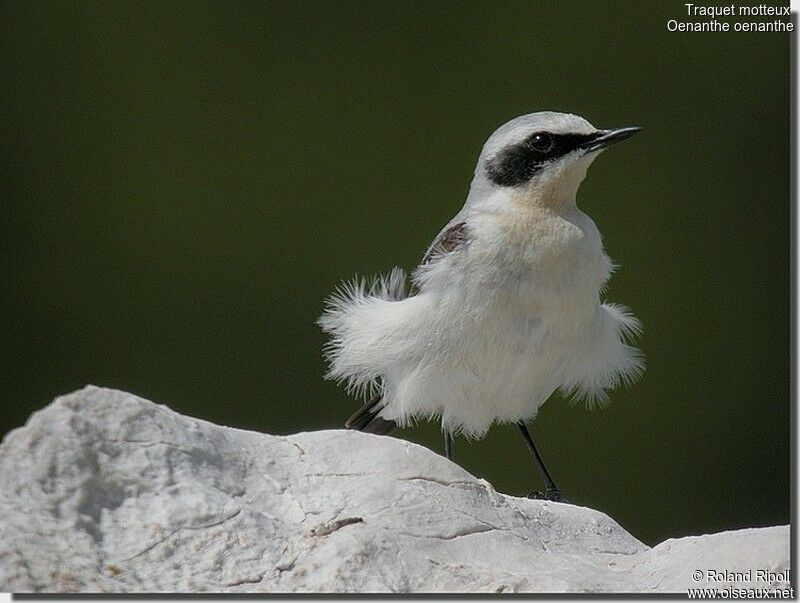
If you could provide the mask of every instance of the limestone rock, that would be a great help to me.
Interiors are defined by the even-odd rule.
[[[694,581],[692,571],[704,569],[785,571],[789,565],[789,526],[747,530],[668,541],[650,550],[603,513],[583,507],[506,496],[429,449],[398,439],[342,430],[313,432],[280,437],[223,427],[185,416],[125,392],[90,386],[60,398],[31,417],[26,426],[9,433],[0,447],[0,591],[25,592],[200,592],[682,592],[695,587],[747,587],[748,583]],[[753,576],[751,587],[787,587],[782,575],[771,586]]]

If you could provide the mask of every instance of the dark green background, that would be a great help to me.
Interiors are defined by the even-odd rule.
[[[213,422],[272,433],[338,427],[358,403],[323,378],[322,334],[315,324],[326,296],[343,278],[415,265],[433,236],[462,205],[481,144],[498,125],[517,114],[546,109],[579,113],[600,127],[640,125],[644,132],[597,159],[579,194],[579,204],[599,223],[610,256],[623,266],[612,280],[606,298],[628,304],[645,324],[647,371],[635,388],[613,393],[611,407],[593,412],[554,399],[532,425],[546,459],[569,499],[606,511],[643,541],[789,521],[789,239],[789,37],[785,34],[669,34],[665,21],[682,17],[683,2],[524,2],[507,3],[417,2],[385,3],[3,3],[3,112],[10,128],[2,146],[2,357],[0,434],[18,425],[57,395],[91,383],[124,389]],[[512,427],[499,426],[479,443],[456,442],[457,461],[504,492],[524,495],[538,485],[532,463]],[[399,435],[441,450],[436,426],[424,423]]]

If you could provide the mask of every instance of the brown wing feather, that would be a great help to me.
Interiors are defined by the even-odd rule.
[[[423,258],[421,264],[423,266],[435,260],[439,257],[454,251],[467,242],[467,231],[465,222],[459,222],[441,233],[437,239],[431,246]]]

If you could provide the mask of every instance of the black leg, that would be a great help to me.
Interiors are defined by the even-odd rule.
[[[452,452],[453,440],[452,436],[449,432],[445,431],[444,434],[444,445],[445,455],[448,460],[453,460],[452,456]]]
[[[567,502],[561,493],[560,489],[557,487],[548,471],[538,450],[526,426],[523,422],[518,422],[517,426],[521,433],[530,452],[536,463],[542,479],[546,487],[546,491],[543,496],[538,493],[533,493],[530,497],[537,498],[545,498],[549,500],[560,502]]]

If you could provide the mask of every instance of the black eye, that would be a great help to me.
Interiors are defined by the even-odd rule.
[[[528,144],[532,149],[542,153],[546,153],[552,151],[555,145],[555,141],[552,135],[545,133],[537,133],[528,138]]]

